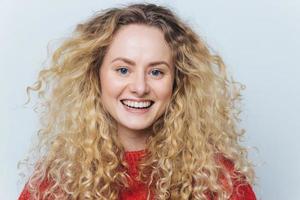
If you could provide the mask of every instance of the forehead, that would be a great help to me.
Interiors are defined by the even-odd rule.
[[[113,38],[112,42],[109,47],[107,53],[107,57],[113,58],[119,56],[123,56],[131,59],[138,60],[140,59],[145,61],[162,60],[169,62],[171,62],[171,50],[169,46],[165,40],[163,32],[159,28],[143,25],[131,24],[133,25],[127,25],[120,28],[116,33]]]

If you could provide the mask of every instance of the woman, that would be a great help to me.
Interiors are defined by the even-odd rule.
[[[224,65],[220,57],[210,53],[208,48],[195,32],[174,15],[169,9],[151,4],[134,4],[126,7],[109,9],[95,16],[86,22],[78,25],[73,36],[62,44],[54,53],[50,67],[41,71],[35,85],[28,90],[37,91],[42,98],[43,111],[39,147],[45,153],[41,156],[33,174],[26,185],[19,199],[109,199],[212,199],[228,199],[235,200],[256,199],[251,187],[254,176],[253,169],[247,158],[247,151],[237,143],[242,131],[237,129],[237,113],[236,102],[239,98],[239,92],[234,90],[234,84],[227,79]]]

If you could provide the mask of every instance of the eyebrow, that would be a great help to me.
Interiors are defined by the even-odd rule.
[[[133,61],[127,58],[122,57],[118,57],[114,59],[110,62],[114,62],[119,60],[131,65],[135,65],[136,63]],[[151,66],[158,65],[159,65],[163,64],[167,66],[167,67],[171,69],[171,67],[167,62],[163,61],[155,61],[148,64]]]

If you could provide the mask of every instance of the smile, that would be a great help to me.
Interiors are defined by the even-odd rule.
[[[140,102],[129,100],[121,100],[121,103],[126,106],[130,108],[141,109],[146,109],[151,107],[154,103],[153,101],[138,101]]]

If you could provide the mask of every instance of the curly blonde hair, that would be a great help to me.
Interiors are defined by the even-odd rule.
[[[40,98],[41,116],[41,127],[38,132],[38,143],[34,148],[40,156],[33,173],[30,177],[28,183],[33,199],[45,199],[51,197],[55,199],[118,199],[119,192],[123,188],[128,187],[128,175],[126,171],[127,163],[122,159],[125,151],[117,137],[116,122],[105,110],[101,101],[101,89],[99,71],[104,55],[116,32],[123,26],[131,24],[140,24],[158,28],[164,33],[165,39],[171,48],[175,70],[175,77],[172,98],[164,114],[153,125],[153,134],[148,138],[146,146],[147,153],[139,165],[139,180],[147,184],[148,188],[154,191],[155,199],[207,199],[208,195],[218,199],[228,199],[232,192],[232,175],[219,160],[223,158],[231,162],[236,172],[234,177],[252,183],[254,176],[252,164],[247,160],[247,150],[238,143],[244,131],[236,126],[239,121],[238,115],[240,111],[239,106],[241,85],[229,79],[226,74],[226,68],[221,58],[217,55],[213,55],[205,43],[187,24],[183,22],[167,8],[151,4],[133,4],[125,7],[108,9],[98,13],[86,22],[78,25],[73,35],[69,38],[54,52],[50,66],[40,71],[37,82],[31,86],[27,88],[29,97],[31,91],[36,91]],[[42,194],[38,189],[45,180],[49,180],[50,186],[45,189]],[[220,181],[222,175],[230,187],[226,189]]]

